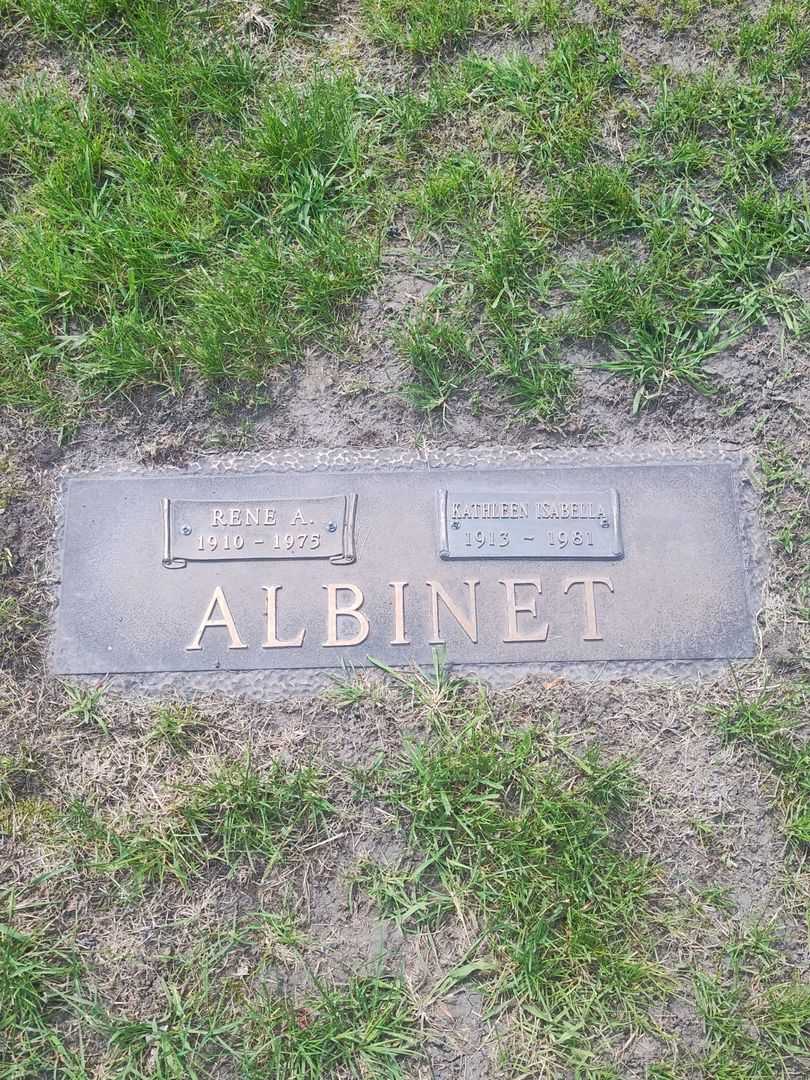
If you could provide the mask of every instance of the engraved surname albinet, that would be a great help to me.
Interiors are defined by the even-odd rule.
[[[619,514],[619,495],[615,489],[550,491],[541,489],[517,491],[448,488],[438,490],[439,550],[442,559],[621,559],[623,551]]]
[[[278,468],[268,472],[160,473],[70,478],[63,487],[62,578],[56,614],[53,666],[58,674],[243,671],[330,668],[379,662],[390,665],[431,664],[433,648],[445,647],[449,662],[471,665],[732,659],[756,653],[754,601],[748,586],[748,549],[741,523],[735,464],[607,465],[597,459],[588,465],[498,469],[401,467],[376,471]],[[540,529],[555,529],[555,545],[564,543],[562,558],[536,547]],[[518,555],[509,546],[516,535],[534,537]],[[476,548],[470,555],[464,535],[469,523]],[[440,533],[445,525],[449,540],[442,558]],[[506,555],[499,546],[501,530],[507,533]]]
[[[170,569],[183,568],[191,561],[302,559],[328,559],[333,565],[349,565],[355,561],[355,544],[354,535],[357,495],[353,494],[303,499],[283,498],[237,502],[161,499],[164,537],[162,565]]]
[[[474,646],[479,639],[478,579],[465,579],[462,583],[466,591],[456,596],[454,586],[435,580],[425,581],[429,599],[415,591],[407,608],[404,603],[404,593],[410,582],[387,582],[394,592],[390,597],[391,609],[382,614],[384,623],[397,632],[390,645],[410,645],[406,630],[413,624],[421,639],[431,645],[446,645],[452,628],[462,632]],[[353,648],[365,643],[373,629],[365,609],[366,597],[361,588],[350,581],[321,586],[328,594],[325,612],[315,613],[315,618],[322,622],[325,614],[326,640],[320,643],[323,648]],[[520,586],[532,586],[541,597],[543,589],[541,580],[504,579],[497,583],[505,587],[505,595],[493,589],[484,599],[489,615],[504,604],[505,625],[500,640],[502,644],[546,642],[549,632],[549,621],[542,622],[535,601],[519,603],[514,590]],[[204,635],[216,630],[220,636],[210,639],[211,649],[241,650],[249,647],[240,634],[234,613],[222,587],[216,585],[190,644],[185,647],[188,653],[202,650]],[[563,581],[562,595],[566,597],[572,585],[583,585],[583,597],[580,601],[579,631],[582,641],[603,641],[603,636],[598,631],[594,586],[602,585],[615,592],[610,578],[580,577]],[[285,641],[278,637],[278,598],[283,585],[263,585],[267,623],[262,649],[301,649],[309,631],[306,626]],[[576,603],[566,602],[568,621],[576,621]],[[255,599],[246,611],[256,608]],[[518,627],[519,615],[524,626]],[[345,629],[338,629],[342,619]]]

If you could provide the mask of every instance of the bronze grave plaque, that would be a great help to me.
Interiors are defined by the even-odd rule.
[[[61,582],[52,652],[53,668],[59,674],[90,674],[318,669],[382,662],[389,665],[430,662],[433,647],[445,646],[449,661],[465,665],[727,660],[755,654],[755,629],[736,463],[723,461],[643,464],[548,464],[498,468],[432,468],[415,463],[395,468],[274,469],[94,475],[66,479],[62,491]]]

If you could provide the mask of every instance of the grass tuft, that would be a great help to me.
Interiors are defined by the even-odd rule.
[[[67,702],[67,707],[63,714],[64,718],[68,719],[79,725],[96,727],[107,734],[109,730],[104,710],[104,689],[71,684],[65,684],[65,691]]]
[[[32,931],[16,927],[14,898],[7,898],[0,927],[0,1071],[7,1080],[21,1080],[38,1075],[79,1075],[68,1070],[77,1063],[75,1054],[67,1048],[55,1026],[57,1018],[82,1016],[85,1011],[80,994],[80,978],[84,969],[75,949],[59,941],[47,923]]]
[[[147,883],[159,886],[171,878],[185,887],[208,866],[219,863],[232,872],[243,859],[254,869],[271,867],[323,825],[333,808],[326,796],[324,776],[311,767],[288,772],[279,762],[261,771],[247,760],[226,765],[207,782],[180,789],[158,823],[145,823],[127,832],[111,826],[82,801],[73,802],[64,818],[64,827],[81,863],[97,874],[108,875],[139,892]]]
[[[610,334],[617,359],[604,363],[604,368],[630,377],[638,387],[633,401],[632,412],[636,413],[646,404],[658,397],[674,383],[684,384],[707,396],[716,391],[711,375],[704,368],[705,361],[725,349],[733,339],[724,329],[719,319],[704,329],[693,325],[670,321],[662,321],[651,327],[638,326],[632,335],[622,336]]]
[[[258,856],[271,865],[278,860],[293,838],[300,844],[311,830],[321,827],[333,809],[325,794],[325,780],[314,767],[288,771],[279,763],[274,763],[268,771],[260,772],[247,760],[225,767],[208,782],[191,789],[181,815],[202,848],[229,865],[243,857],[250,862]]]
[[[452,392],[464,384],[465,378],[474,367],[473,348],[470,332],[460,316],[443,312],[438,305],[430,305],[405,326],[401,339],[401,348],[411,363],[418,380],[407,388],[408,397],[416,407],[428,411],[446,408]]]
[[[620,855],[614,846],[614,818],[631,802],[635,787],[623,763],[604,764],[595,753],[575,762],[576,782],[554,769],[529,731],[507,738],[486,718],[453,729],[441,723],[432,741],[412,746],[403,765],[389,770],[380,793],[403,816],[414,850],[424,854],[408,874],[406,868],[364,870],[365,879],[388,913],[404,924],[433,920],[452,905],[478,922],[484,933],[465,972],[498,972],[486,980],[496,1002],[517,1002],[535,1018],[542,1018],[545,1035],[563,1058],[585,1052],[574,1031],[618,1022],[654,997],[662,981],[649,947],[650,905],[653,877],[644,861]]]
[[[751,746],[774,770],[779,780],[780,800],[785,816],[786,831],[790,837],[800,843],[807,843],[810,818],[810,746],[797,740],[792,733],[792,728],[806,718],[808,691],[807,685],[799,682],[780,690],[763,689],[754,699],[740,695],[731,707],[714,711],[722,737],[729,742],[740,742]]]
[[[404,1075],[403,1066],[419,1055],[415,1012],[404,985],[387,977],[352,978],[346,986],[331,988],[320,984],[317,993],[299,1002],[268,997],[253,1003],[248,1023],[247,1045],[241,1056],[242,1074],[249,1080],[270,1076],[294,1077],[298,1080],[313,1080],[332,1075],[353,1075],[395,1080]]]
[[[373,37],[390,46],[421,56],[426,56],[457,45],[476,31],[512,28],[525,31],[539,25],[554,26],[561,20],[563,6],[556,0],[493,0],[489,3],[479,0],[411,0],[406,4],[396,0],[364,0],[363,7],[366,22]]]
[[[206,731],[207,725],[204,716],[192,705],[166,703],[155,708],[154,721],[148,735],[149,741],[166,743],[173,751],[184,751]]]

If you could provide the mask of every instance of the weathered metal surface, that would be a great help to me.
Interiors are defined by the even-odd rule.
[[[724,660],[754,655],[755,637],[738,494],[738,468],[728,461],[694,463],[545,465],[528,468],[399,468],[180,473],[77,477],[66,481],[63,492],[62,579],[52,657],[57,673],[78,674],[238,671],[337,668],[345,664],[429,662],[434,646],[445,644],[449,660],[465,665]]]

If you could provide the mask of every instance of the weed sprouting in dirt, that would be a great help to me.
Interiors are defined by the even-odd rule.
[[[611,337],[616,359],[606,362],[604,368],[629,376],[638,386],[631,411],[636,412],[646,403],[661,395],[668,386],[675,382],[683,383],[704,394],[714,393],[713,381],[705,368],[705,361],[728,347],[731,339],[717,320],[704,329],[695,329],[682,323],[661,321],[650,327],[639,327],[632,335]]]
[[[65,684],[65,691],[67,705],[63,715],[79,725],[96,727],[105,734],[110,733],[104,711],[104,690],[99,687],[92,687],[80,684]]]

